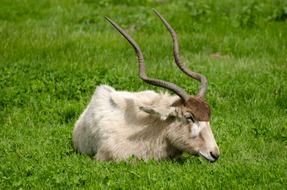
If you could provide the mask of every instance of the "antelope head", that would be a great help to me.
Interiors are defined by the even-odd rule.
[[[153,107],[140,107],[141,110],[147,113],[155,116],[159,116],[161,120],[171,121],[171,125],[167,137],[171,145],[182,151],[183,151],[202,156],[212,162],[216,161],[219,157],[219,149],[213,135],[210,124],[211,114],[210,108],[204,97],[206,93],[208,84],[206,77],[187,68],[181,61],[179,53],[179,47],[176,33],[165,19],[158,11],[154,10],[155,14],[159,17],[162,22],[171,35],[173,43],[173,52],[175,63],[181,71],[190,77],[200,82],[200,87],[196,96],[189,95],[185,90],[170,82],[162,80],[150,78],[146,75],[143,54],[139,46],[120,26],[110,19],[106,17],[107,21],[111,23],[114,28],[121,33],[123,37],[127,40],[134,49],[139,63],[139,77],[145,82],[149,84],[167,89],[173,92],[179,96],[179,99],[176,101],[164,111]]]

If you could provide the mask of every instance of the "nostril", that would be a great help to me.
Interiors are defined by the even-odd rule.
[[[210,152],[210,156],[211,155],[213,159],[217,160],[219,158],[219,154],[216,152]]]

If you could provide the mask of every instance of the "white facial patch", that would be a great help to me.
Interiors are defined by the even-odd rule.
[[[192,132],[192,137],[196,137],[198,136],[202,129],[206,127],[208,122],[196,122],[198,121],[194,122],[192,126],[192,129],[191,134]]]

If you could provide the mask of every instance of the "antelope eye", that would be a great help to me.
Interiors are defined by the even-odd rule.
[[[186,117],[187,120],[194,123],[195,122],[193,116],[190,116]]]

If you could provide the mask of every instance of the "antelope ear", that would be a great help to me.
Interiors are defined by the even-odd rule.
[[[171,117],[175,117],[176,116],[176,112],[174,107],[170,107],[165,109],[161,108],[161,109],[149,106],[140,106],[139,109],[144,112],[153,116],[160,118],[162,120],[166,120]]]

